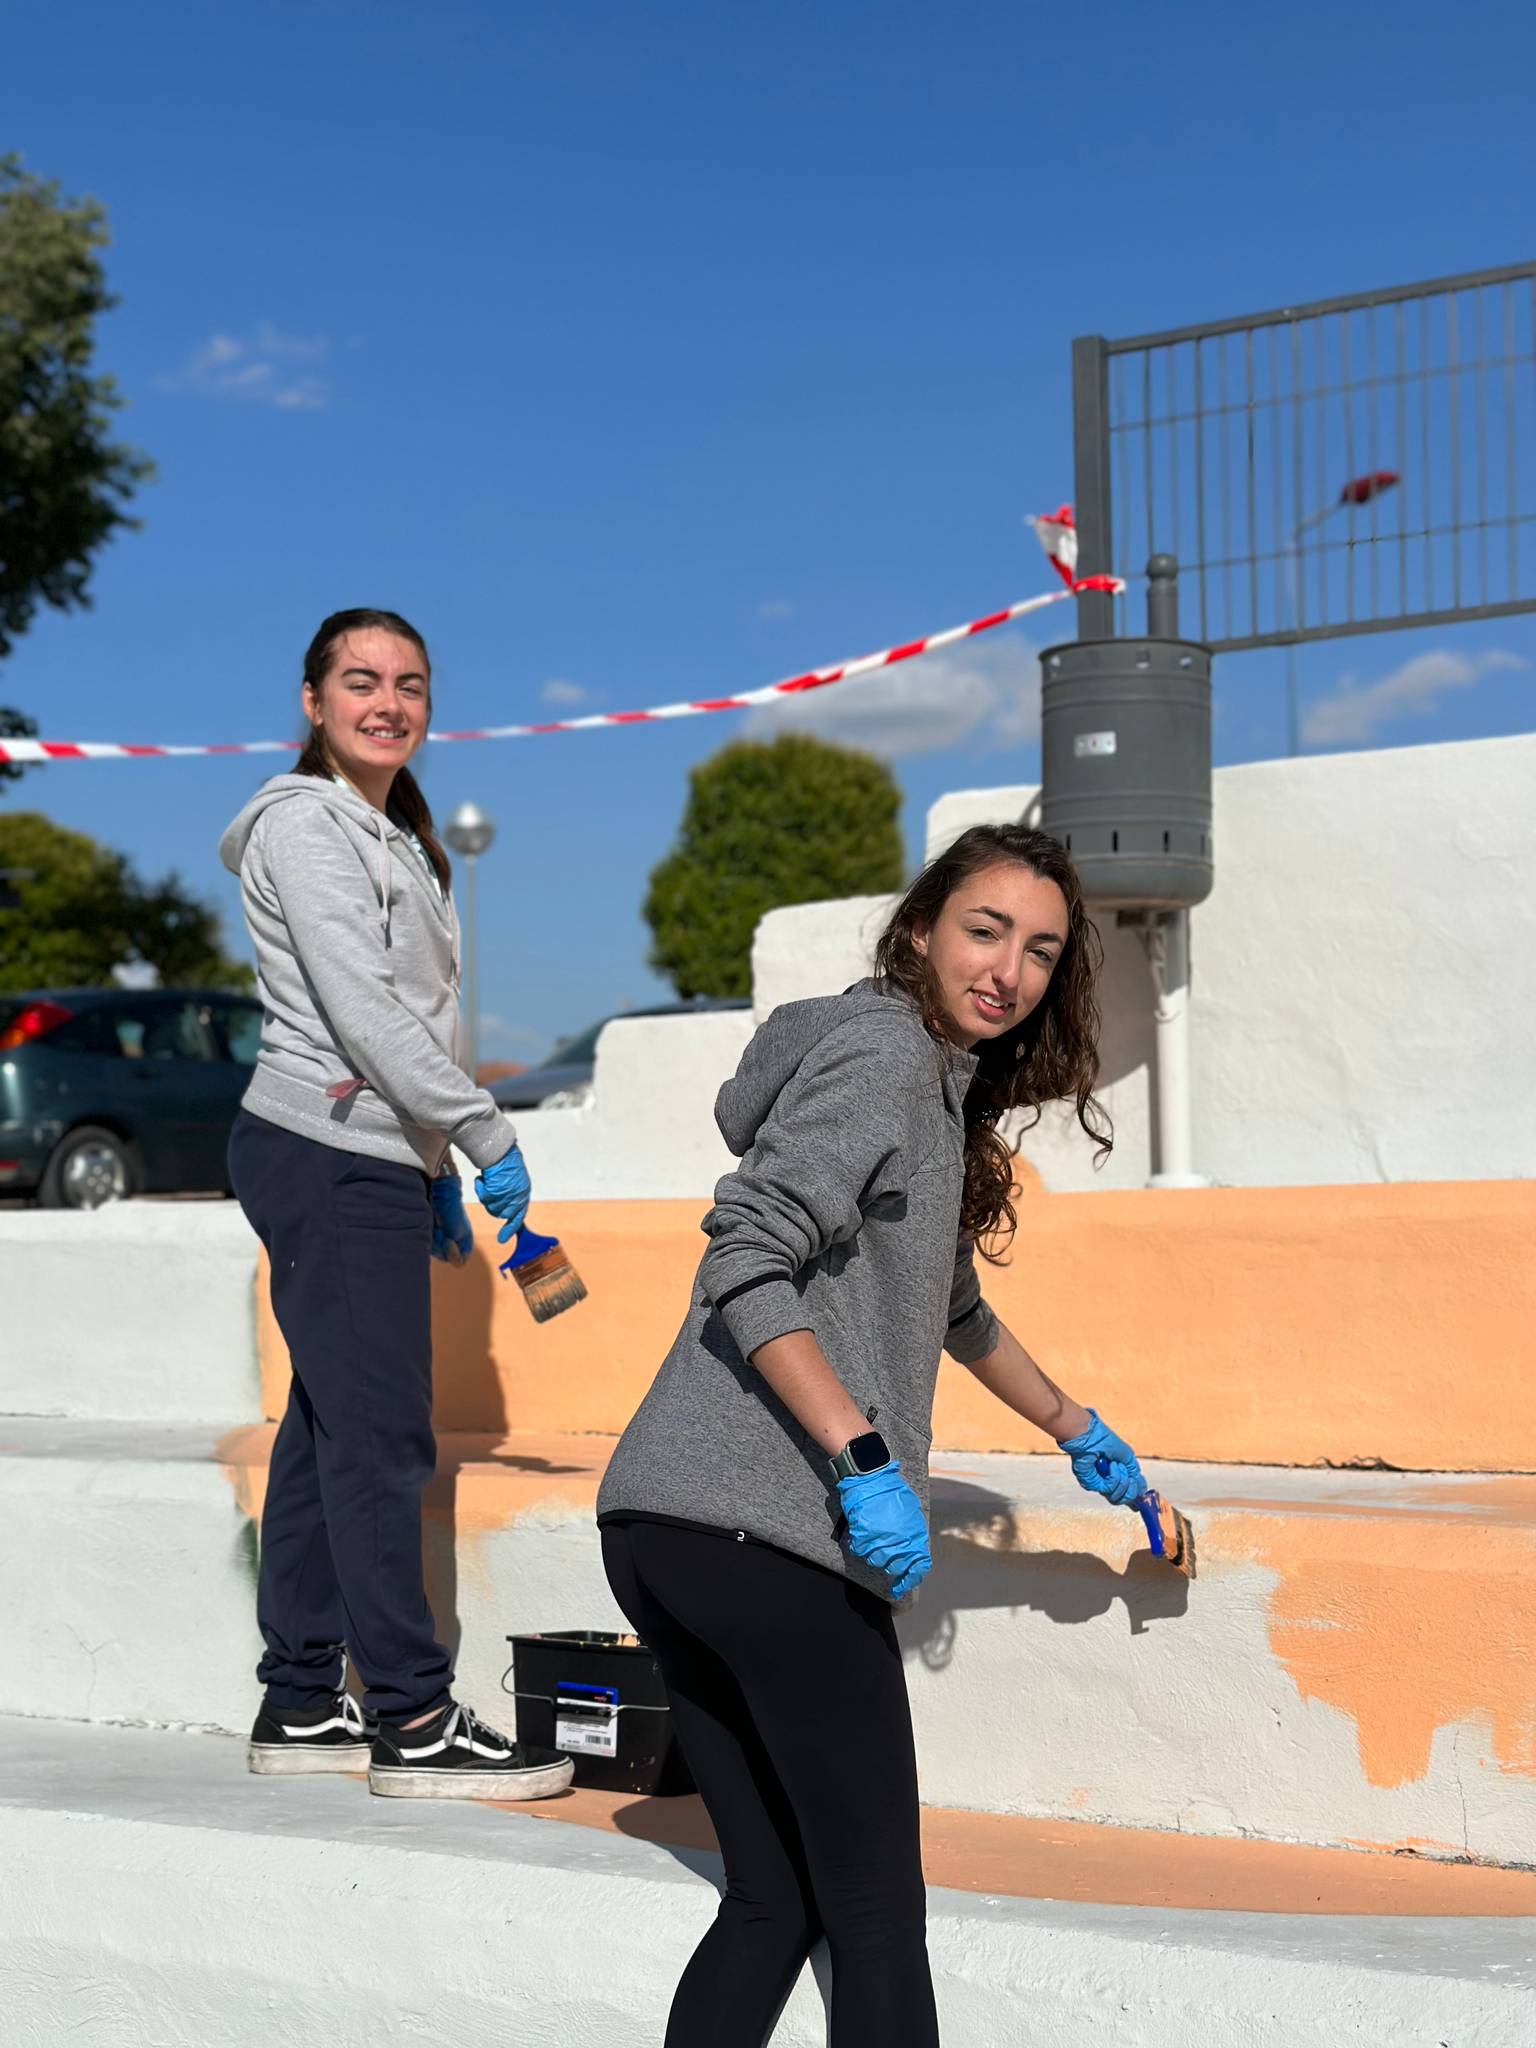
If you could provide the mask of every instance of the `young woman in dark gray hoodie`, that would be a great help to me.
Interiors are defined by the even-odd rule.
[[[1082,1486],[1119,1505],[1145,1489],[1132,1449],[1045,1376],[982,1300],[973,1253],[995,1256],[1014,1228],[1012,1155],[996,1129],[1004,1115],[1065,1099],[1101,1150],[1112,1140],[1096,1102],[1099,946],[1071,862],[1056,840],[1021,827],[975,827],[923,871],[895,911],[877,950],[875,976],[838,996],[783,1006],[759,1030],[717,1103],[718,1125],[741,1164],[718,1184],[690,1309],[676,1342],[612,1458],[598,1500],[605,1564],[617,1601],[660,1660],[679,1736],[722,1846],[728,1886],[716,1920],[689,1964],[674,1999],[665,2048],[760,2048],[814,1941],[825,1934],[832,1962],[830,2048],[932,2048],[939,2038],[927,1955],[913,1735],[892,1610],[930,1570],[927,1512],[931,1408],[941,1350],[1062,1446]]]
[[[458,1064],[459,938],[447,859],[407,763],[427,737],[431,668],[422,636],[395,612],[355,609],[325,619],[304,659],[302,701],[311,729],[294,773],[270,779],[224,833],[220,857],[239,876],[265,1013],[258,1061],[230,1139],[230,1183],[270,1256],[272,1304],[294,1369],[288,1404],[273,1447],[261,1528],[258,1617],[266,1648],[257,1673],[265,1691],[248,1750],[251,1770],[275,1775],[367,1769],[373,1791],[396,1796],[533,1798],[563,1789],[573,1773],[569,1759],[513,1742],[451,1697],[452,1663],[436,1636],[421,1573],[421,1493],[436,1464],[431,1416],[430,1257],[461,1264],[473,1242],[449,1148],[456,1145],[480,1168],[475,1191],[510,1236],[525,1214],[530,1186],[512,1125]],[[362,1711],[342,1689],[344,1649],[365,1686]]]

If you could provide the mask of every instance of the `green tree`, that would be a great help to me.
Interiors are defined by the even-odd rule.
[[[36,812],[0,813],[0,872],[9,871],[18,906],[0,910],[0,994],[43,986],[110,986],[114,966],[138,960],[154,967],[163,985],[208,985],[245,989],[255,980],[249,966],[224,955],[218,911],[187,893],[174,873],[153,884],[141,880],[125,858],[83,834],[59,826]]]
[[[4,660],[42,603],[63,610],[86,606],[92,560],[118,529],[137,525],[124,511],[136,488],[154,473],[145,455],[111,439],[112,414],[124,403],[112,378],[91,372],[95,321],[113,305],[98,252],[109,242],[105,213],[94,200],[66,200],[57,185],[27,172],[16,155],[0,156],[0,660]],[[26,732],[21,714],[0,707],[0,732]],[[0,763],[0,784],[25,772],[12,764]]]
[[[751,994],[750,950],[756,923],[770,910],[788,905],[897,889],[903,877],[903,849],[898,824],[900,792],[888,768],[869,756],[803,735],[784,735],[771,743],[735,742],[693,770],[678,841],[652,874],[643,912],[653,933],[651,964],[671,978],[680,996],[740,997]]]

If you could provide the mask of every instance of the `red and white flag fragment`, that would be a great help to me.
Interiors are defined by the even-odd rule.
[[[1078,588],[1076,573],[1078,557],[1078,540],[1072,506],[1062,505],[1054,513],[1036,516],[1029,520],[1047,557],[1069,590],[1074,591]]]

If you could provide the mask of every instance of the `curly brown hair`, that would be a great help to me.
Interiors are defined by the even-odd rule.
[[[915,942],[915,932],[931,928],[955,888],[986,867],[1013,861],[1059,886],[1069,911],[1067,940],[1041,1002],[1016,1028],[978,1046],[980,1061],[964,1104],[965,1144],[961,1226],[991,1263],[1000,1263],[1015,1228],[1013,1153],[996,1128],[1010,1110],[1029,1111],[1024,1129],[1039,1122],[1044,1104],[1073,1100],[1078,1122],[1097,1147],[1095,1164],[1102,1163],[1114,1145],[1110,1119],[1092,1093],[1099,1073],[1097,982],[1103,959],[1101,940],[1084,904],[1077,871],[1062,844],[1047,833],[1020,825],[980,825],[965,831],[947,851],[925,865],[894,911],[875,950],[875,976],[903,991],[917,1007],[930,1034],[940,1041],[949,1037],[938,979]]]

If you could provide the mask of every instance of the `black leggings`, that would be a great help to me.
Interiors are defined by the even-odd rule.
[[[618,1603],[659,1659],[678,1735],[724,1853],[727,1888],[715,1921],[688,1964],[674,1998],[664,2048],[762,2048],[814,1941],[826,1934],[833,1980],[829,2048],[938,2048],[937,2023],[927,1954],[914,1747],[904,1673],[887,1604],[825,1570],[729,1535],[631,1519],[602,1529],[605,1568]]]

